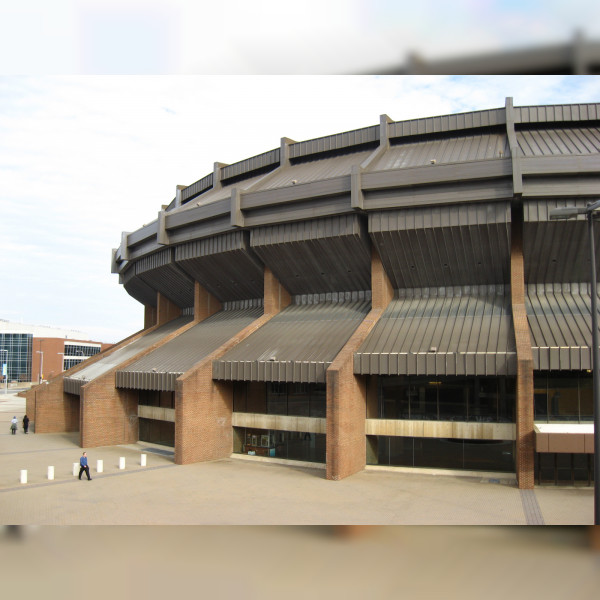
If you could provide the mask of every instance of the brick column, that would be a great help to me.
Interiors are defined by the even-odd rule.
[[[194,291],[194,319],[198,322],[203,320],[222,309],[222,306],[220,302],[198,282],[196,280]]]
[[[269,269],[265,267],[264,280],[264,314],[176,380],[175,405],[175,464],[183,464],[220,459],[229,457],[233,450],[232,414],[233,410],[233,382],[214,381],[212,377],[212,363],[256,331],[283,309],[291,303],[291,296],[275,277]]]
[[[524,265],[522,241],[523,215],[513,210],[511,241],[511,302],[517,354],[516,409],[516,472],[519,489],[534,489],[534,468],[535,446],[533,397],[534,399],[533,372],[533,357],[530,337],[530,333],[525,306],[525,294]]]
[[[144,305],[144,330],[155,325],[157,321],[157,308],[149,305]]]
[[[96,378],[81,388],[80,446],[89,447],[134,443],[138,441],[138,390],[119,389],[115,387],[115,372],[144,357],[186,331],[196,324],[192,321],[154,343],[149,347],[117,365],[109,371]]]
[[[161,294],[157,292],[157,304],[156,315],[157,313],[156,324],[159,326],[164,324],[180,316],[181,314],[181,309],[167,298]]]
[[[376,249],[372,246],[371,255],[372,306],[370,311],[329,367],[327,371],[327,435],[326,440],[327,454],[326,477],[331,480],[339,480],[364,469],[366,462],[366,441],[365,430],[366,408],[366,377],[354,375],[354,354],[378,321],[393,297],[393,288],[386,274]]]

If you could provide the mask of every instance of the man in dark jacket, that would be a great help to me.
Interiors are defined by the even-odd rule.
[[[79,480],[81,480],[81,476],[84,471],[85,471],[88,480],[91,480],[86,452],[82,452],[84,453],[80,459],[80,463]]]
[[[28,429],[29,423],[30,420],[26,414],[25,414],[23,418],[23,425],[24,433],[26,434],[28,433]]]

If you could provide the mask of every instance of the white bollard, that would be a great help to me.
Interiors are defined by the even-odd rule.
[[[125,457],[120,457],[119,460],[119,469],[125,469]]]
[[[27,482],[27,470],[21,470],[20,473],[20,480],[21,484],[26,484]]]
[[[97,462],[97,473],[102,473],[103,471],[103,461],[102,459],[98,459]]]
[[[79,463],[73,463],[73,475],[76,476],[78,475],[79,465]]]
[[[54,480],[54,466],[48,466],[47,475],[48,480]]]
[[[141,466],[146,466],[146,454],[141,454],[140,461]]]

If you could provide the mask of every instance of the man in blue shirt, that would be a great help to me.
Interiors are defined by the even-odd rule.
[[[87,456],[86,452],[82,452],[84,453],[80,459],[80,463],[79,480],[81,480],[82,473],[85,471],[88,480],[91,480],[88,463],[87,460]]]

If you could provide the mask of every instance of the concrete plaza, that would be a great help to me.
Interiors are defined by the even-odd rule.
[[[10,393],[0,395],[0,512],[2,524],[69,525],[208,525],[215,524],[252,525],[256,524],[299,525],[364,524],[391,525],[515,525],[536,524],[559,525],[587,525],[593,523],[593,489],[545,487],[524,491],[517,488],[513,477],[480,474],[460,475],[418,473],[370,468],[341,481],[326,481],[324,469],[313,466],[268,462],[236,456],[218,461],[175,466],[170,449],[146,443],[87,449],[92,481],[73,476],[73,463],[78,461],[82,451],[78,444],[78,434],[24,434],[21,426],[14,437],[9,431],[9,421],[15,414],[21,424],[26,400]],[[28,483],[20,484],[20,472],[27,469]],[[104,472],[96,473],[97,459],[103,460]],[[54,480],[47,480],[48,466],[54,466]],[[119,469],[120,457],[125,457],[125,469]],[[140,465],[143,452],[147,457],[147,466]]]

